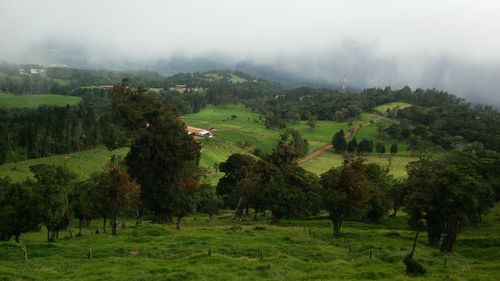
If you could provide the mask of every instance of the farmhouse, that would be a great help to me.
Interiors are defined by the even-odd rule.
[[[178,84],[174,86],[176,87],[176,88],[181,90],[184,91],[188,90],[188,89],[187,85],[183,84]]]
[[[213,134],[210,130],[202,129],[203,128],[189,127],[188,125],[187,130],[187,131],[189,135],[193,135],[197,137],[209,138],[213,138],[214,135]]]

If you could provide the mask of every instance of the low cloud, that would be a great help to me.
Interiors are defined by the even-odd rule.
[[[17,63],[65,63],[71,66],[120,69],[135,68],[148,68],[158,70],[165,74],[181,71],[194,71],[218,68],[229,68],[245,70],[258,75],[268,75],[290,83],[337,87],[345,77],[350,88],[383,87],[389,84],[394,88],[405,86],[443,89],[467,98],[472,102],[500,105],[500,16],[500,3],[490,0],[397,1],[393,0],[305,1],[232,1],[228,0],[142,1],[53,0],[47,1],[23,0],[0,0],[0,60]]]

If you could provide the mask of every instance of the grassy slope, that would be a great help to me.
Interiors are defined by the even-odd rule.
[[[376,153],[371,153],[373,154],[364,155],[368,162],[378,164],[386,168],[389,164],[389,161],[391,161],[390,173],[397,178],[403,178],[407,176],[406,171],[406,165],[411,161],[418,160],[414,157],[402,155],[395,155],[385,154],[381,155]],[[304,163],[302,166],[307,170],[314,173],[319,174],[323,173],[330,169],[333,166],[337,166],[341,164],[342,160],[342,156],[338,154],[331,152],[326,152],[321,155]],[[387,160],[390,158],[392,160]]]
[[[42,105],[47,105],[62,106],[78,104],[82,98],[78,97],[46,94],[34,95],[17,95],[2,93],[0,93],[0,107],[13,108],[36,108]]]
[[[77,174],[80,179],[88,178],[92,173],[100,170],[111,157],[112,154],[125,155],[128,149],[119,149],[113,152],[108,151],[104,146],[99,146],[98,148],[91,150],[47,157],[22,161],[15,163],[9,163],[0,165],[0,177],[7,176],[11,177],[15,181],[21,181],[27,177],[31,177],[32,174],[29,170],[29,166],[42,163],[51,164],[57,164],[64,165]]]
[[[389,103],[378,106],[374,108],[375,111],[383,115],[387,115],[387,110],[399,109],[403,109],[408,107],[412,105],[411,104],[403,102],[391,102],[393,103]]]
[[[444,280],[449,276],[450,280],[500,280],[499,258],[500,246],[497,236],[500,231],[500,205],[497,205],[480,226],[469,229],[459,235],[455,253],[449,253],[448,269],[443,268],[444,255],[436,249],[426,246],[426,233],[421,233],[415,256],[429,271],[424,277],[406,277],[402,260],[410,250],[414,233],[408,229],[404,215],[393,219],[386,219],[375,225],[352,221],[344,222],[342,238],[332,238],[330,224],[327,219],[293,220],[284,220],[281,226],[269,226],[266,219],[236,221],[229,218],[232,214],[224,213],[210,223],[206,215],[196,214],[183,219],[183,230],[175,230],[173,225],[152,225],[148,223],[135,227],[132,220],[127,220],[127,228],[119,230],[118,235],[113,237],[108,233],[96,235],[94,231],[102,224],[96,220],[89,228],[85,228],[82,237],[69,238],[66,232],[60,233],[60,240],[50,244],[45,242],[46,236],[44,231],[27,234],[21,237],[23,245],[27,247],[29,258],[27,263],[23,262],[20,246],[11,241],[0,243],[0,280]],[[87,259],[88,248],[92,248],[93,258]],[[265,230],[255,230],[256,225],[263,226]],[[207,253],[209,246],[213,253],[210,258]],[[368,258],[372,248],[375,258]],[[351,253],[348,246],[350,240],[353,244]],[[262,250],[263,259],[259,258]]]

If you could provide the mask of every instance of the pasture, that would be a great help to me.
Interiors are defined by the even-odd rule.
[[[81,99],[80,97],[69,96],[55,95],[49,94],[27,95],[17,95],[5,93],[0,93],[0,108],[37,108],[42,105],[59,106],[74,105],[79,103]]]
[[[56,155],[42,158],[32,159],[23,161],[7,163],[0,166],[0,177],[9,176],[14,181],[21,181],[28,177],[32,177],[32,174],[29,169],[30,165],[43,164],[56,164],[65,166],[75,173],[76,173],[78,178],[82,180],[88,178],[93,173],[101,170],[102,168],[111,157],[114,154],[122,156],[126,155],[128,148],[123,148],[110,152],[102,145],[95,149],[67,154]]]
[[[106,233],[95,234],[95,230],[101,227],[102,221],[94,221],[83,229],[83,235],[70,238],[67,232],[61,233],[59,241],[47,244],[45,230],[22,235],[20,245],[12,241],[0,243],[0,280],[320,280],[499,280],[500,276],[500,244],[497,237],[500,232],[500,205],[497,205],[484,219],[482,223],[459,234],[455,252],[448,254],[447,268],[443,265],[446,255],[427,245],[425,232],[420,235],[415,256],[429,271],[423,277],[407,276],[402,261],[411,248],[414,232],[408,228],[404,214],[392,219],[384,218],[379,224],[369,224],[358,221],[345,221],[342,236],[337,238],[332,237],[330,222],[324,217],[316,217],[309,219],[286,219],[280,226],[268,225],[268,217],[259,217],[254,221],[251,216],[242,220],[231,220],[231,212],[224,212],[211,221],[203,214],[190,215],[184,219],[181,230],[176,230],[174,225],[155,225],[148,222],[136,226],[131,218],[120,219],[120,226],[116,237]],[[28,262],[23,259],[21,244],[27,248]],[[75,222],[73,226],[74,235],[78,230]],[[93,253],[89,259],[89,250]]]
[[[378,106],[374,108],[375,111],[385,116],[389,110],[394,110],[394,109],[398,110],[400,109],[404,109],[411,106],[411,104],[403,102],[391,102],[393,103],[389,103]]]

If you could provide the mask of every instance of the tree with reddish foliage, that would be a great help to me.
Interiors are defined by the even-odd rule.
[[[134,182],[127,173],[122,162],[119,158],[112,157],[111,161],[107,165],[104,172],[96,176],[96,199],[97,207],[103,216],[104,222],[104,230],[105,230],[106,218],[111,219],[112,231],[113,236],[117,234],[117,217],[127,211],[134,209],[140,198],[140,189],[137,183]]]

